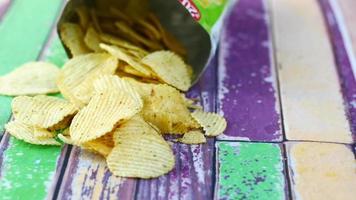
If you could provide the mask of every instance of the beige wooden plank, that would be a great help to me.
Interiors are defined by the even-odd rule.
[[[303,200],[355,200],[356,170],[356,164],[353,152],[348,146],[340,144],[322,143],[308,142],[306,143],[287,143],[287,152],[289,168],[291,179],[292,194],[294,199]]]
[[[345,114],[342,97],[331,45],[329,40],[321,11],[316,0],[269,0],[272,4],[273,31],[275,42],[281,91],[282,106],[286,136],[287,140],[327,141],[331,142],[352,143],[352,138],[348,122]]]

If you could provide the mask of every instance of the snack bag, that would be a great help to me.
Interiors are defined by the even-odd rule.
[[[62,40],[66,47],[66,43],[70,42],[74,43],[84,36],[87,41],[85,45],[77,42],[72,52],[67,49],[69,56],[73,56],[88,53],[88,48],[99,48],[95,43],[96,32],[101,32],[103,28],[105,33],[110,32],[114,33],[118,28],[122,36],[121,38],[132,43],[144,43],[149,50],[169,49],[184,57],[185,61],[193,68],[193,80],[197,80],[199,76],[215,54],[220,32],[225,14],[229,12],[232,4],[236,0],[72,0],[67,3],[58,24],[58,28]],[[78,22],[83,30],[91,29],[96,31],[89,34],[79,30],[80,27],[66,27],[63,31],[63,24],[69,22]],[[161,37],[164,45],[156,45],[151,41]],[[75,36],[69,40],[63,37],[63,32]],[[142,33],[143,38],[131,31],[132,27]],[[108,23],[115,21],[115,25]],[[138,26],[134,21],[139,22]],[[147,21],[141,19],[148,19]]]

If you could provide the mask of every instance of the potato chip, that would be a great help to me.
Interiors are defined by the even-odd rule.
[[[152,127],[158,133],[160,132],[150,124],[145,121],[142,116],[138,114],[138,115],[133,116],[131,119],[122,124],[116,129],[113,132],[113,138],[115,145],[120,139],[122,134],[151,134],[153,130],[152,131]]]
[[[56,85],[55,81],[57,76],[58,76],[59,70],[55,65],[49,63],[43,62],[30,62],[21,66],[8,74],[4,76],[0,77],[0,94],[5,95],[13,96],[24,95],[31,95],[42,94],[55,93],[59,91]]]
[[[203,133],[199,130],[193,130],[184,134],[183,137],[178,139],[179,142],[186,144],[201,144],[206,143],[206,139]]]
[[[140,42],[140,43],[144,45],[148,48],[154,51],[157,50],[162,50],[163,48],[159,43],[155,42],[154,42],[143,37],[137,33],[130,27],[126,24],[123,22],[116,22],[115,24],[117,28],[127,36],[131,38],[131,40]]]
[[[34,126],[33,127],[33,134],[35,138],[43,138],[41,139],[49,138],[53,138],[55,137],[55,133],[47,130],[48,129],[41,128]]]
[[[24,96],[20,96],[13,99],[12,104],[12,109],[15,119],[23,122],[30,125],[46,129],[57,130],[53,128],[59,124],[64,124],[61,126],[68,126],[72,118],[78,111],[75,106],[66,100],[55,97],[41,95],[33,97]]]
[[[147,55],[148,53],[147,51],[129,42],[117,37],[107,34],[100,34],[100,36],[101,40],[108,44],[115,45],[119,47],[124,48],[128,50],[132,50],[139,53],[143,55]]]
[[[81,144],[93,140],[102,136],[110,132],[121,122],[123,122],[129,119],[133,116],[140,111],[140,106],[127,92],[121,91],[115,87],[113,88],[108,88],[104,91],[95,94],[90,101],[88,105],[81,110],[74,118],[70,127],[70,136],[76,143]]]
[[[28,143],[40,145],[62,145],[53,138],[49,138],[45,137],[43,138],[39,137],[35,137],[34,132],[34,127],[30,125],[28,125],[20,121],[16,120],[12,121],[5,125],[5,128],[11,135],[20,140],[22,140]]]
[[[85,143],[80,145],[81,148],[97,153],[105,157],[107,157],[113,148],[114,147],[113,136],[113,135],[109,133],[101,137],[91,141]],[[65,143],[67,144],[76,145],[74,141],[68,136],[62,135],[64,134],[59,134],[58,137],[61,140]]]
[[[102,33],[103,32],[101,28],[99,20],[97,14],[95,10],[91,9],[89,12],[91,21],[93,25],[93,26],[96,30],[97,31],[100,33]]]
[[[181,95],[179,91],[174,88],[167,85],[161,84],[151,84],[141,83],[131,79],[127,79],[134,87],[141,96],[144,102],[144,106],[142,110],[142,114],[145,120],[151,123],[160,129],[164,133],[170,133],[183,134],[187,132],[192,129],[200,127],[198,123],[192,118],[184,100]]]
[[[136,69],[129,65],[125,65],[125,66],[121,68],[121,71],[126,73],[129,74],[139,77],[146,77],[150,78],[150,76],[148,76],[136,70]]]
[[[72,56],[76,56],[89,53],[90,51],[84,42],[84,34],[80,26],[76,24],[72,23],[63,23],[60,28],[59,32],[62,40],[65,45],[70,51],[72,55]]]
[[[168,143],[164,140],[162,136],[155,131],[152,127],[145,125],[145,129],[140,131],[139,127],[137,132],[130,131],[126,132],[119,132],[116,137],[116,145],[107,158],[108,167],[113,174],[119,176],[124,177],[153,178],[167,173],[174,168],[175,161],[173,153]],[[133,126],[131,130],[135,130],[135,126]]]
[[[117,46],[102,44],[100,44],[100,47],[105,50],[112,55],[119,59],[124,61],[133,67],[133,68],[147,76],[152,76],[152,71],[146,66],[142,64],[137,60],[118,47]]]
[[[142,28],[143,30],[147,30],[148,32],[147,36],[152,36],[153,38],[153,39],[157,40],[161,39],[161,35],[160,30],[156,30],[158,29],[151,24],[145,20],[144,19],[140,19],[139,18],[138,23]]]
[[[114,74],[118,65],[117,59],[110,55],[105,53],[95,53],[90,54],[78,56],[68,61],[61,70],[57,80],[57,84],[63,96],[71,102],[75,104],[79,108],[84,107],[89,101],[92,95],[93,89],[93,81],[97,79],[101,75],[110,74]]]
[[[148,55],[142,59],[142,62],[150,67],[152,71],[156,73],[159,78],[166,83],[175,87],[183,91],[187,91],[191,85],[191,80],[187,68],[187,66],[181,58],[172,52],[168,51],[158,51]]]
[[[200,110],[197,110],[192,113],[192,117],[203,127],[206,136],[217,136],[221,134],[226,129],[227,123],[225,119],[221,116],[215,113],[204,112]]]
[[[94,82],[94,88],[97,93],[103,92],[107,89],[111,89],[109,88],[115,89],[119,91],[123,91],[127,93],[136,103],[138,105],[140,110],[142,109],[143,105],[143,101],[141,97],[138,93],[130,83],[114,75],[104,75],[100,77]]]
[[[116,17],[118,19],[126,22],[127,24],[132,25],[133,23],[133,19],[132,19],[126,15],[126,14],[122,12],[118,9],[114,7],[109,7],[109,10],[111,15]]]
[[[82,29],[82,30],[86,30],[88,28],[89,24],[89,13],[86,7],[82,6],[75,8],[76,14],[77,14],[79,19],[79,23]]]
[[[99,45],[101,42],[100,36],[92,26],[90,26],[87,30],[86,35],[85,33],[84,41],[86,45],[89,48],[95,52],[102,52],[102,50]]]

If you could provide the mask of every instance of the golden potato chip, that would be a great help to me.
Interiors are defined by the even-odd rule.
[[[162,50],[163,48],[158,42],[154,42],[143,37],[137,33],[130,27],[126,24],[123,22],[116,22],[115,24],[118,29],[119,30],[128,37],[130,37],[132,41],[137,41],[144,45],[150,49],[154,51],[157,50]]]
[[[140,111],[142,109],[143,105],[143,101],[140,95],[139,94],[130,83],[114,75],[104,75],[100,77],[94,82],[94,88],[97,93],[103,92],[107,89],[111,89],[109,88],[115,89],[119,91],[123,91],[127,93],[136,103],[139,107]]]
[[[81,144],[80,147],[87,150],[97,153],[105,157],[107,157],[111,151],[113,149],[114,145],[112,134],[109,133],[101,137],[91,141]],[[58,137],[60,140],[67,144],[76,145],[74,141],[68,136],[62,135],[64,134],[59,134]]]
[[[93,89],[93,81],[97,79],[101,75],[110,74],[114,74],[118,65],[118,62],[116,58],[108,54],[104,53],[94,53],[92,54],[82,55],[73,58],[67,62],[61,70],[57,79],[57,84],[63,96],[67,99],[73,103],[79,108],[84,107],[89,101],[92,95]]]
[[[84,42],[84,34],[80,26],[76,24],[72,23],[63,23],[60,28],[59,32],[62,40],[65,45],[70,51],[72,55],[72,56],[76,56],[89,53],[90,51]]]
[[[168,143],[164,140],[162,136],[149,126],[145,126],[145,129],[141,131],[138,129],[139,132],[133,132],[131,131],[118,133],[116,137],[116,145],[107,158],[108,167],[113,174],[119,176],[124,177],[153,178],[165,174],[174,168],[175,161],[173,153]],[[134,131],[136,127],[132,127]]]
[[[22,140],[28,143],[42,145],[62,145],[53,138],[49,138],[45,137],[43,138],[39,137],[35,137],[34,132],[34,127],[30,125],[28,125],[20,121],[16,120],[12,121],[5,125],[5,128],[11,135],[20,140]]]
[[[137,21],[140,26],[141,26],[143,30],[144,29],[148,31],[148,35],[146,36],[151,36],[155,39],[157,40],[161,39],[161,35],[160,30],[156,30],[158,29],[151,24],[145,20],[144,19],[140,19]]]
[[[197,110],[192,113],[192,117],[203,127],[206,136],[217,136],[223,133],[223,132],[226,128],[227,124],[226,120],[221,116],[215,113],[204,112],[200,110]]]
[[[102,44],[100,44],[100,47],[112,55],[119,59],[124,61],[133,67],[133,68],[147,76],[152,76],[152,71],[146,66],[142,64],[133,57],[128,54],[117,46]]]
[[[153,84],[141,83],[137,81],[130,79],[123,79],[128,81],[136,90],[141,96],[144,102],[144,106],[142,110],[142,114],[145,120],[151,123],[160,129],[162,133],[170,133],[183,134],[187,132],[192,129],[199,128],[199,124],[192,118],[190,112],[186,106],[186,104],[179,91],[174,88],[167,85],[161,84]]]
[[[23,122],[30,125],[45,129],[51,129],[55,130],[55,126],[60,123],[64,126],[68,126],[71,120],[66,120],[66,118],[71,119],[78,111],[75,106],[66,100],[55,97],[41,95],[33,97],[23,96],[19,96],[13,99],[12,104],[12,109],[15,119]]]
[[[129,65],[125,65],[125,66],[121,68],[121,71],[126,73],[129,74],[139,77],[151,77],[149,76],[148,76],[136,70],[136,69]]]
[[[47,130],[48,129],[41,128],[34,126],[33,127],[33,136],[36,138],[53,138],[55,137],[55,133]]]
[[[120,141],[120,137],[122,140],[122,134],[152,134],[152,128],[158,133],[160,132],[150,124],[145,121],[142,116],[138,114],[138,115],[133,116],[131,119],[122,124],[117,128],[113,131],[113,139],[115,144]]]
[[[8,74],[4,76],[0,77],[0,94],[5,95],[15,96],[22,95],[31,95],[42,94],[55,93],[59,91],[56,85],[55,81],[57,76],[58,76],[59,70],[55,65],[49,63],[43,62],[30,62],[21,66]]]
[[[133,19],[132,19],[126,15],[126,14],[122,12],[118,9],[114,7],[109,7],[109,10],[111,15],[116,17],[118,19],[126,22],[127,24],[132,25],[133,23]]]
[[[70,127],[70,136],[77,144],[81,144],[98,138],[110,132],[121,122],[123,122],[129,119],[133,116],[140,111],[140,106],[127,92],[121,91],[115,87],[113,88],[108,88],[104,91],[95,94],[90,101],[88,105],[78,112],[78,113],[74,118]]]
[[[99,45],[101,42],[100,36],[92,26],[90,26],[87,30],[86,35],[85,33],[84,41],[85,43],[88,47],[89,48],[95,52],[101,52],[102,50]]]
[[[132,50],[139,53],[143,55],[147,55],[148,53],[148,52],[140,47],[136,46],[137,45],[132,44],[129,42],[117,37],[107,34],[103,34],[105,33],[101,34],[100,35],[101,40],[108,44],[114,45],[119,47],[124,48],[128,50]]]
[[[103,32],[101,28],[100,24],[96,11],[93,9],[92,8],[89,12],[91,21],[95,29],[100,33],[102,33]]]
[[[183,137],[178,139],[179,142],[186,144],[201,144],[206,143],[206,139],[203,133],[199,130],[193,130],[184,134]]]
[[[75,8],[76,14],[77,14],[79,19],[79,23],[82,29],[82,30],[86,30],[88,28],[89,24],[89,17],[90,19],[89,14],[87,8],[83,6],[82,6]]]
[[[157,75],[161,80],[170,85],[175,87],[180,90],[187,91],[191,85],[191,80],[187,68],[187,66],[181,58],[172,52],[168,51],[159,51],[150,54],[143,58],[142,62],[150,67]]]

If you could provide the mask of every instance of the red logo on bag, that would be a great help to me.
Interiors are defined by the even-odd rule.
[[[191,15],[195,20],[199,20],[201,18],[201,14],[199,10],[192,0],[179,0],[180,3],[189,11]]]

